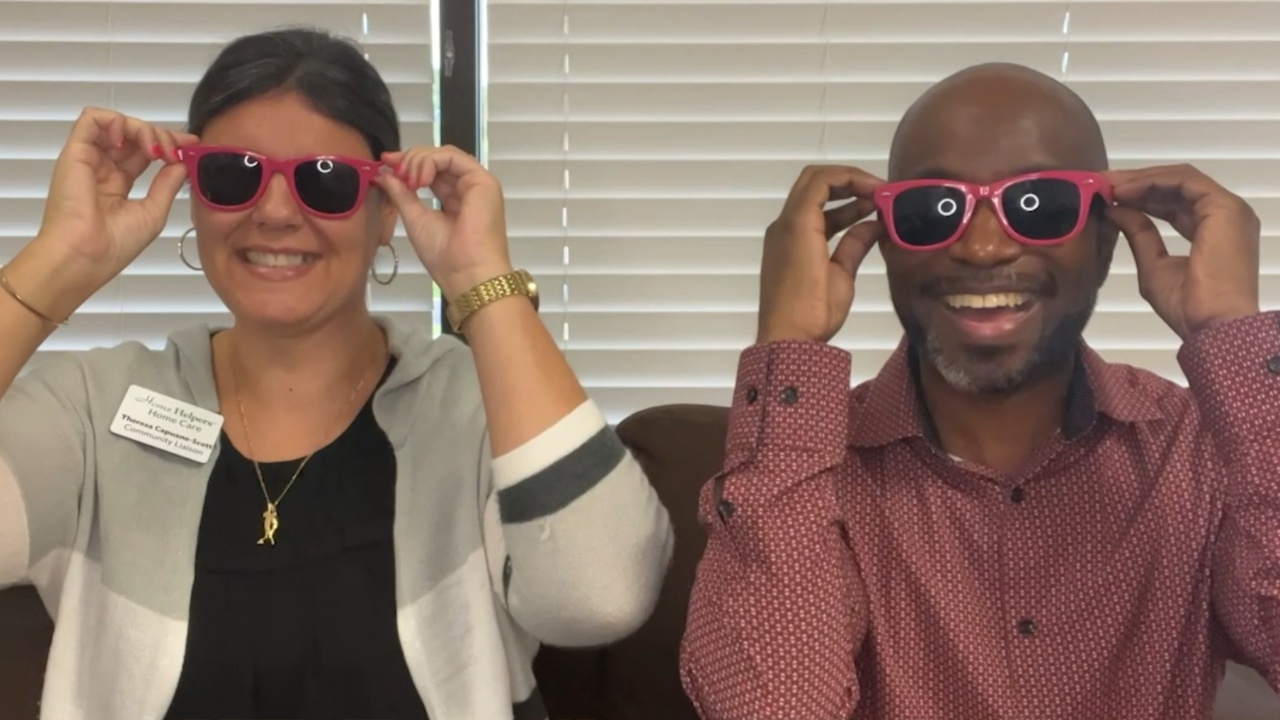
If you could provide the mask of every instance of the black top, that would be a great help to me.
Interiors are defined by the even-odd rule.
[[[279,506],[276,545],[259,545],[265,502],[253,466],[225,437],[210,477],[199,530],[185,662],[167,717],[172,720],[359,718],[426,720],[426,713],[409,673],[397,633],[393,539],[395,459],[389,440],[375,420],[370,399],[342,435],[314,455]],[[260,464],[268,493],[275,499],[299,465],[302,460]]]

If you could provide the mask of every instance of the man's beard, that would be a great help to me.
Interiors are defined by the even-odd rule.
[[[1007,395],[1071,366],[1078,346],[1096,305],[1098,294],[1096,288],[1081,306],[1044,330],[1024,362],[1013,368],[1003,368],[999,362],[999,350],[993,350],[986,359],[981,351],[962,351],[963,357],[947,357],[937,339],[928,333],[915,317],[907,314],[895,304],[895,310],[904,328],[910,347],[923,360],[929,362],[949,385],[960,391],[977,394]]]

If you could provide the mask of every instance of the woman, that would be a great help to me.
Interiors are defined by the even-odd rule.
[[[452,719],[544,717],[530,668],[537,645],[591,646],[622,638],[643,622],[656,599],[672,542],[667,516],[645,478],[583,390],[537,316],[528,283],[509,264],[500,185],[472,158],[452,148],[399,149],[398,124],[386,85],[353,45],[314,31],[290,30],[240,38],[221,53],[193,93],[187,133],[169,132],[107,110],[85,110],[56,163],[42,229],[0,275],[0,586],[33,581],[57,621],[42,704],[47,719],[374,717]],[[192,234],[201,269],[234,318],[232,327],[182,329],[158,352],[134,343],[67,356],[16,377],[46,336],[156,239],[184,181],[192,187]],[[389,245],[398,216],[429,273],[459,309],[467,345],[370,316],[364,294],[376,251]],[[151,163],[163,163],[145,198],[129,199],[131,185]],[[428,187],[442,203],[438,212],[418,201],[417,187]]]

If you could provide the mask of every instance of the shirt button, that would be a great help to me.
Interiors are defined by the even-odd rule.
[[[1273,374],[1280,375],[1280,355],[1270,357],[1266,364],[1268,370]]]
[[[758,398],[758,392],[756,388],[752,387],[747,390],[746,397],[748,404],[754,404]]]
[[[789,405],[795,404],[798,399],[798,391],[793,387],[787,387],[782,391],[781,398],[783,403]]]
[[[717,511],[722,521],[727,521],[734,513],[736,509],[732,502],[726,499],[722,499],[717,504]]]
[[[1010,496],[1011,503],[1019,504],[1025,500],[1025,492],[1023,488],[1019,486],[1012,489]]]
[[[1020,634],[1026,636],[1034,635],[1036,631],[1036,624],[1034,620],[1030,619],[1023,619],[1018,622],[1017,629]]]

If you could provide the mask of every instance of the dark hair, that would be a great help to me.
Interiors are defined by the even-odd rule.
[[[199,82],[192,96],[188,113],[188,132],[200,135],[211,120],[241,103],[278,92],[297,91],[318,113],[360,132],[376,160],[385,151],[400,150],[400,138],[398,118],[387,86],[377,71],[354,42],[317,29],[305,28],[288,28],[239,37],[222,50]]]

